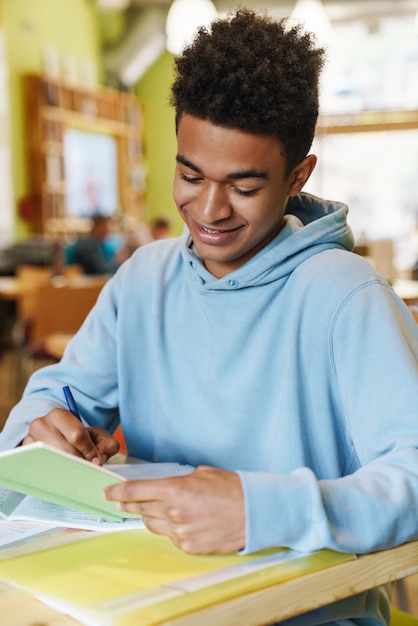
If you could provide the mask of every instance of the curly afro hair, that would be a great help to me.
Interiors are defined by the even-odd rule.
[[[324,63],[324,49],[316,47],[313,35],[303,32],[300,26],[290,26],[286,19],[276,21],[264,13],[256,14],[253,10],[243,8],[224,19],[216,19],[209,29],[201,27],[194,41],[175,60],[175,76],[171,92],[171,104],[175,107],[177,124],[183,112],[208,121],[216,125],[239,129],[245,132],[275,136],[280,141],[289,172],[307,155],[313,139],[318,113],[318,88],[319,76]]]

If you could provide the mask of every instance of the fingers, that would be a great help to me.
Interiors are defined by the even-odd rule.
[[[106,499],[119,502],[124,507],[120,509],[131,512],[139,512],[139,508],[144,507],[147,502],[153,503],[153,507],[159,502],[168,502],[167,497],[169,493],[175,493],[179,486],[178,482],[182,477],[168,477],[170,478],[139,480],[129,480],[106,488],[103,493]]]
[[[53,409],[48,414],[43,417],[34,419],[30,424],[28,434],[21,444],[24,445],[37,441],[41,441],[66,452],[85,459],[97,464],[102,465],[108,458],[105,451],[108,449],[113,449],[115,445],[107,443],[103,444],[106,438],[104,434],[99,436],[100,429],[93,429],[94,432],[91,437],[88,429],[69,411],[62,409]],[[101,440],[101,444],[96,446],[95,439]],[[113,439],[113,437],[107,433],[107,437]]]
[[[180,524],[174,524],[168,519],[143,515],[142,519],[147,529],[156,534],[169,537],[174,544],[183,551],[189,554],[225,554],[238,551],[245,546],[245,540],[238,540],[234,533],[222,528],[216,528],[217,518],[206,520],[200,525],[195,525],[192,520]]]
[[[90,436],[89,430],[84,428],[83,430],[72,431],[69,435],[69,442],[73,447],[73,453],[97,465],[103,465],[107,459],[98,449]]]
[[[149,531],[159,535],[163,535],[169,537],[176,546],[185,552],[192,554],[197,554],[202,553],[202,550],[197,542],[191,541],[189,538],[190,534],[187,530],[187,527],[179,526],[173,526],[168,520],[152,517],[143,516],[143,522]]]
[[[120,451],[120,445],[119,441],[105,430],[101,428],[88,428],[89,435],[91,439],[94,443],[97,450],[100,454],[104,462]]]
[[[151,532],[168,536],[179,547],[186,552],[196,554],[223,553],[234,552],[245,546],[245,509],[243,492],[238,474],[201,465],[192,474],[162,479],[127,481],[104,489],[104,497],[110,500],[116,500],[121,511],[142,515],[144,523]]]

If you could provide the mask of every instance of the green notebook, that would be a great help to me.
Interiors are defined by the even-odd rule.
[[[122,482],[126,479],[115,473],[78,457],[69,454],[40,442],[36,442],[0,453],[0,486],[32,496],[73,509],[108,519],[119,521],[132,515],[128,513],[119,511],[115,502],[105,500],[102,495],[102,490],[107,486]]]

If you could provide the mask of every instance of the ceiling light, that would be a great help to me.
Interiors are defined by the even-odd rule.
[[[322,44],[328,43],[332,27],[330,19],[321,1],[322,0],[297,0],[295,7],[291,14],[291,18],[303,23],[305,30],[314,33],[319,43]]]
[[[169,10],[166,23],[167,49],[174,55],[180,54],[185,46],[192,41],[199,27],[209,25],[211,21],[217,17],[217,10],[211,0],[174,0]]]
[[[127,8],[130,4],[130,0],[97,0],[97,5],[100,10],[123,10]]]

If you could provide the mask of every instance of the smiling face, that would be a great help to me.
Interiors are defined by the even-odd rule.
[[[183,113],[178,124],[178,145],[177,162],[174,181],[174,199],[181,216],[189,228],[194,244],[206,267],[214,276],[220,278],[240,267],[270,242],[282,230],[287,198],[300,192],[316,163],[314,155],[307,156],[290,174],[286,174],[286,162],[282,154],[279,141],[274,137],[247,133],[236,129],[219,126]]]

